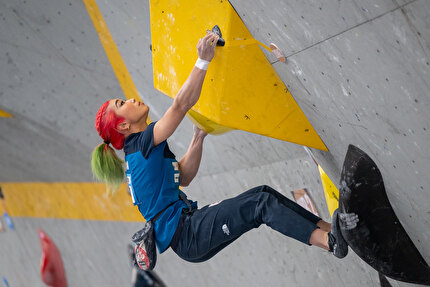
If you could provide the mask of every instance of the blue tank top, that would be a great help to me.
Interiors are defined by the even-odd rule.
[[[139,211],[146,220],[150,220],[161,211],[168,206],[169,206],[158,218],[155,223],[154,228],[157,246],[159,253],[164,252],[169,246],[178,225],[182,209],[188,206],[179,198],[179,194],[183,191],[179,190],[180,178],[179,166],[174,154],[170,150],[166,140],[154,147],[153,140],[153,130],[155,123],[151,123],[143,132],[135,133],[126,138],[124,145],[125,158],[126,164],[126,175],[133,203],[138,206]],[[190,201],[193,208],[197,208],[197,202]]]

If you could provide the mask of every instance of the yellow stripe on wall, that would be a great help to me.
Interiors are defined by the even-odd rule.
[[[0,110],[0,117],[6,117],[11,118],[14,117],[10,114],[2,110]]]
[[[107,26],[95,0],[83,0],[93,24],[105,51],[115,74],[123,91],[126,98],[129,99],[133,98],[140,99],[140,97],[132,79],[122,58],[110,32]],[[148,115],[147,123],[150,123],[150,119]]]
[[[105,22],[97,5],[95,0],[83,0],[83,1],[92,20],[94,26],[99,36],[100,40],[102,44],[116,76],[125,95],[127,99],[134,98],[139,98],[137,90],[120,54]]]
[[[9,215],[15,217],[32,217],[45,218],[99,220],[122,221],[136,222],[144,220],[137,208],[133,206],[131,198],[127,191],[126,184],[123,184],[117,192],[113,195],[107,195],[105,185],[101,183],[66,183],[62,182],[52,183],[14,183],[9,182],[5,183],[0,183],[4,196]]]

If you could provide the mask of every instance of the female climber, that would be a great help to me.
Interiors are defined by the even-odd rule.
[[[208,66],[214,56],[218,36],[209,31],[197,44],[198,59],[188,78],[179,91],[171,105],[161,119],[148,125],[147,120],[149,109],[147,105],[134,99],[127,100],[115,99],[109,100],[100,107],[95,120],[95,127],[104,142],[94,149],[92,160],[92,168],[95,176],[105,182],[115,190],[123,180],[124,175],[123,164],[110,145],[119,150],[124,149],[126,174],[133,202],[147,221],[158,215],[154,227],[157,248],[160,254],[170,247],[183,259],[192,262],[201,262],[209,259],[246,232],[265,224],[287,236],[309,245],[314,245],[332,252],[336,257],[344,258],[348,251],[348,247],[341,235],[336,212],[333,217],[333,224],[329,224],[268,186],[257,186],[233,198],[226,199],[221,202],[198,208],[196,202],[192,201],[189,208],[180,187],[189,185],[197,173],[202,155],[203,141],[208,133],[198,128],[194,127],[194,134],[186,154],[177,162],[166,141],[171,136],[187,113],[198,101]]]

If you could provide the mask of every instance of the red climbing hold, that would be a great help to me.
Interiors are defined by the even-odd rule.
[[[41,267],[41,276],[42,280],[46,285],[56,287],[67,287],[67,283],[63,264],[60,253],[58,249],[55,244],[43,230],[39,229],[39,236],[41,244],[42,250],[42,255],[40,263]]]

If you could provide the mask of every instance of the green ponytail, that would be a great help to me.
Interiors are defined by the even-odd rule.
[[[115,152],[110,146],[105,143],[102,143],[94,149],[93,154],[92,152],[91,166],[94,177],[99,180],[106,183],[107,191],[111,191],[113,193],[118,190],[119,186],[123,181],[124,176],[123,161],[117,156]]]

